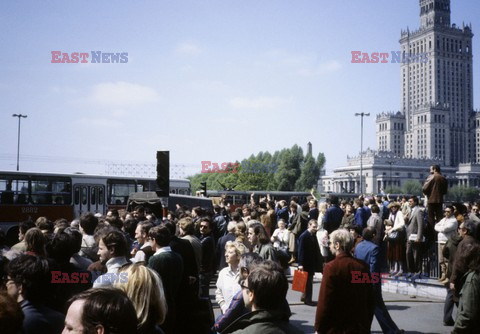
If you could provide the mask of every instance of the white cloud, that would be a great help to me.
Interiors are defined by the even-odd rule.
[[[199,55],[202,51],[202,50],[199,46],[192,42],[185,42],[178,44],[174,51],[178,54],[187,55],[194,55],[192,56]]]
[[[120,107],[124,108],[131,107],[138,107],[138,106],[159,101],[160,97],[154,89],[150,87],[121,81],[117,82],[100,83],[94,86],[91,93],[87,98],[87,101],[103,107]]]
[[[342,64],[335,60],[325,62],[318,65],[319,66],[313,67],[303,68],[297,71],[297,75],[298,74],[302,76],[317,76],[335,72],[340,70],[342,68]]]
[[[270,97],[262,96],[260,97],[251,98],[245,97],[236,97],[229,100],[229,105],[236,109],[251,109],[255,110],[262,109],[274,109],[283,106],[292,101],[292,99],[287,99],[275,97]]]

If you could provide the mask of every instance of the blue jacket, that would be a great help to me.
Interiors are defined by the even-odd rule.
[[[324,229],[328,231],[329,234],[333,232],[334,230],[338,229],[341,223],[344,213],[342,209],[340,209],[338,205],[332,205],[331,207],[326,210],[325,216]]]
[[[380,262],[378,261],[379,255],[379,246],[372,242],[371,241],[363,240],[355,247],[354,257],[365,262],[369,267],[371,273],[379,273],[381,269],[380,266]]]
[[[367,207],[364,206],[357,208],[355,213],[354,220],[354,225],[361,226],[363,230],[363,228],[367,227],[367,221],[371,214],[370,209]]]
[[[281,219],[284,219],[286,224],[288,223],[289,216],[288,213],[288,206],[286,206],[282,208],[277,208],[275,211],[277,217],[277,221]]]

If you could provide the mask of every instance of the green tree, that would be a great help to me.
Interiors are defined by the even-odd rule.
[[[404,184],[402,188],[402,192],[405,194],[417,195],[421,195],[422,193],[422,186],[420,183],[420,182],[413,180],[407,180]]]
[[[298,178],[300,174],[300,162],[296,159],[290,151],[287,151],[283,154],[281,154],[279,167],[275,177],[278,185],[276,190],[283,191],[291,191],[295,189],[295,183]]]
[[[387,186],[385,190],[385,193],[390,194],[402,194],[403,192],[401,188],[396,186]]]
[[[446,198],[448,201],[457,202],[463,202],[465,201],[472,202],[476,201],[479,197],[479,191],[477,188],[473,187],[467,187],[456,185],[449,189]]]
[[[325,163],[325,158],[322,152],[319,154],[317,160],[310,156],[304,156],[303,149],[297,145],[293,145],[290,149],[286,148],[276,151],[272,154],[267,151],[258,153],[257,155],[251,154],[249,158],[242,160],[243,166],[239,162],[238,173],[232,173],[233,166],[227,173],[199,173],[190,177],[191,184],[193,192],[199,190],[201,182],[207,182],[207,190],[222,190],[225,188],[231,188],[237,190],[277,190],[292,191],[296,189],[301,190],[306,190],[315,185],[318,180],[319,172],[323,167]],[[271,169],[272,165],[277,167],[275,175]],[[249,164],[249,168],[244,168]]]
[[[325,155],[321,152],[320,152],[317,157],[316,163],[319,170],[321,171],[323,169],[326,162],[326,160]]]
[[[315,160],[310,153],[308,154],[304,163],[301,169],[301,173],[298,179],[295,184],[295,190],[300,191],[308,191],[312,188],[316,187],[318,180],[320,172]]]

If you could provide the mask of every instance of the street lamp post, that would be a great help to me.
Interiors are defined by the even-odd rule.
[[[362,112],[363,113],[355,113],[355,116],[360,116],[361,118],[361,142],[360,161],[360,194],[361,194],[365,193],[363,191],[363,117],[366,116],[370,116],[370,113],[366,113]]]
[[[390,165],[390,176],[389,180],[390,186],[391,187],[390,192],[391,192],[393,188],[392,175],[392,164],[396,163],[393,161],[386,161],[386,163]]]
[[[17,166],[16,170],[19,171],[19,160],[20,142],[20,134],[21,122],[21,118],[27,118],[28,115],[17,114],[13,114],[12,117],[18,117],[18,136],[17,153]]]

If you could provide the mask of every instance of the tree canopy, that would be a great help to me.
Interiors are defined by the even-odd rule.
[[[222,190],[226,189],[241,190],[301,191],[307,191],[316,186],[320,175],[320,170],[324,167],[326,160],[323,153],[319,153],[316,159],[310,154],[305,155],[301,147],[294,144],[291,148],[285,148],[272,154],[268,152],[260,152],[256,155],[252,154],[249,158],[234,162],[230,165],[223,169],[220,162],[216,167],[212,162],[207,169],[211,172],[202,172],[189,177],[193,192],[199,190],[201,182],[207,182],[207,189],[214,190]]]

